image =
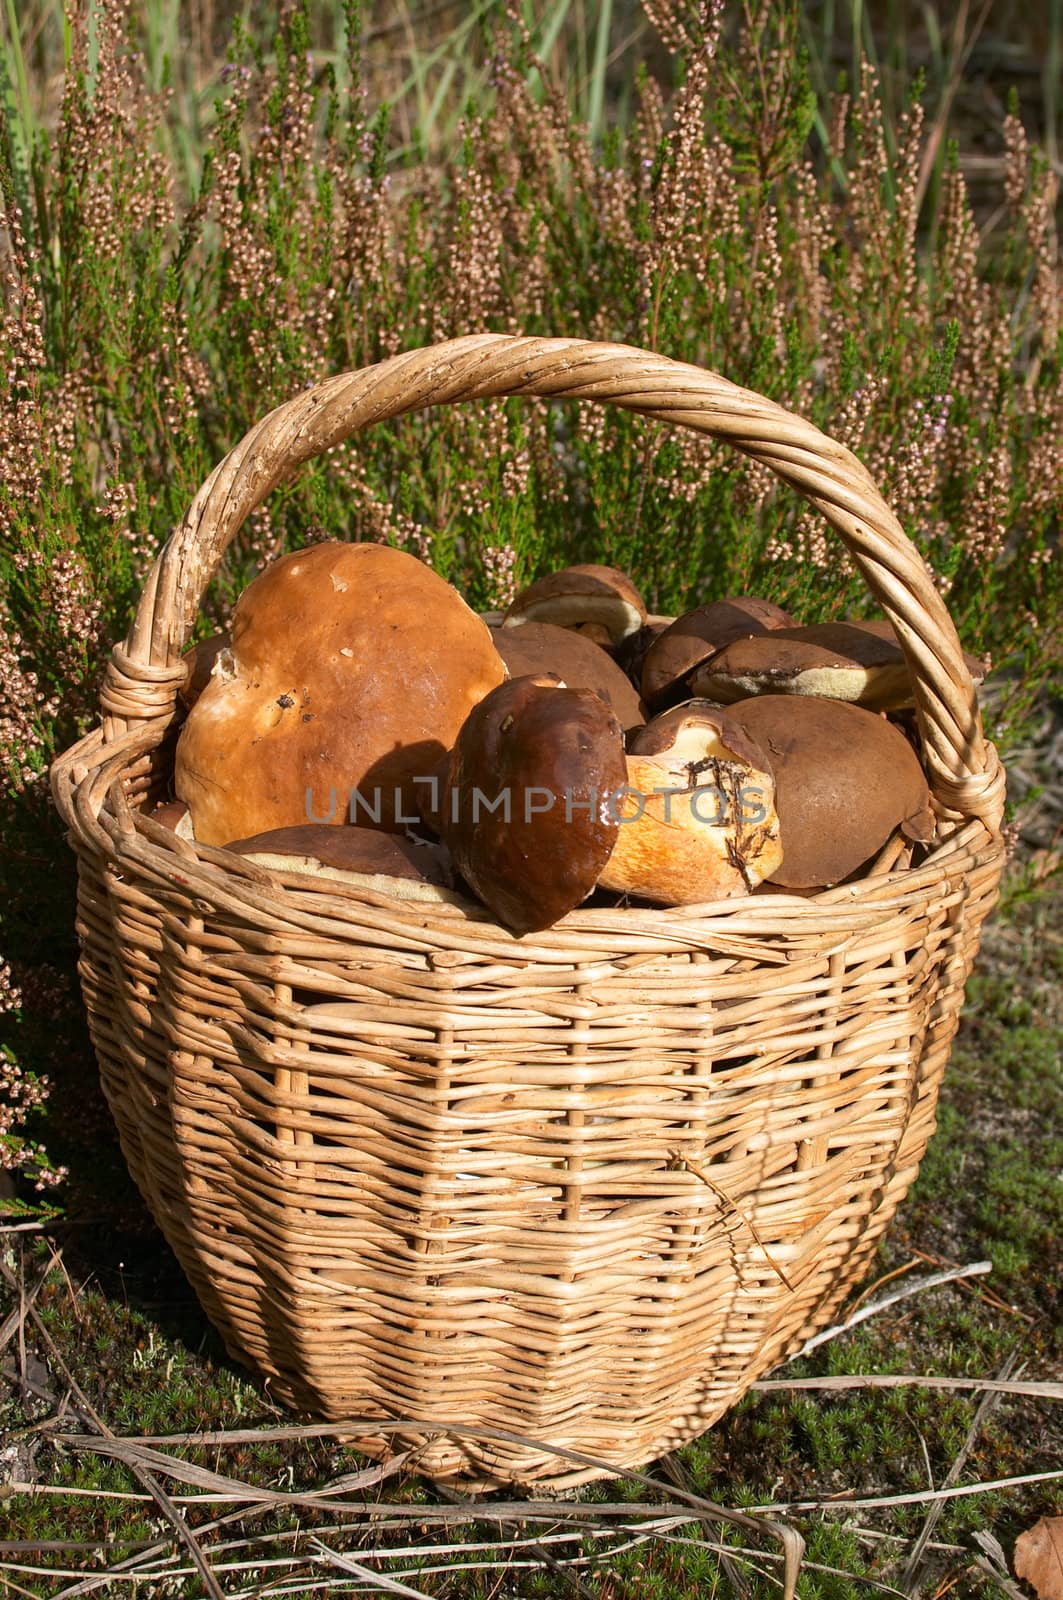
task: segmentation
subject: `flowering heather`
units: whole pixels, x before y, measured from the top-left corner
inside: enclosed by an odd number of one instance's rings
[[[1063,355],[1057,178],[1012,108],[1000,126],[1000,190],[989,221],[977,217],[954,151],[931,204],[927,181],[928,130],[917,94],[892,126],[874,70],[817,105],[798,46],[796,7],[785,0],[748,0],[737,38],[723,33],[724,6],[653,0],[645,8],[674,64],[664,83],[640,67],[628,124],[594,143],[534,50],[517,6],[487,46],[491,86],[439,160],[399,144],[386,108],[371,105],[356,33],[315,54],[305,8],[285,5],[274,50],[259,52],[239,33],[216,80],[216,108],[194,190],[183,177],[169,91],[154,91],[132,40],[137,8],[117,0],[105,6],[76,11],[61,110],[54,132],[0,130],[0,693],[2,952],[20,967],[70,961],[72,868],[46,804],[43,774],[52,755],[92,723],[104,650],[125,631],[147,566],[209,470],[261,415],[309,384],[409,347],[481,329],[616,339],[711,367],[807,416],[861,455],[932,568],[969,649],[1015,669],[1011,719],[1058,665]],[[657,612],[735,590],[762,592],[811,621],[868,609],[868,596],[821,518],[759,467],[716,443],[610,410],[503,401],[411,415],[314,461],[248,522],[207,602],[204,631],[215,627],[248,577],[286,547],[333,535],[392,542],[430,561],[480,606],[495,607],[549,564],[598,559],[628,567]],[[31,1111],[26,1063],[7,1082],[9,1142]],[[15,1050],[17,1012],[6,988],[6,1047]]]

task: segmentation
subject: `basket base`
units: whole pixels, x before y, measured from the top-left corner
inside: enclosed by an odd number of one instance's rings
[[[467,1421],[441,1415],[430,1423],[404,1416],[368,1415],[354,1406],[347,1412],[308,1394],[305,1383],[276,1374],[264,1380],[270,1399],[286,1409],[325,1420],[337,1429],[334,1437],[348,1447],[382,1463],[404,1455],[403,1470],[472,1495],[506,1489],[529,1489],[537,1496],[559,1494],[592,1482],[646,1472],[660,1457],[696,1440],[718,1423],[762,1376],[784,1364],[807,1340],[832,1321],[869,1266],[887,1221],[876,1217],[850,1258],[844,1280],[831,1293],[818,1293],[806,1319],[796,1330],[788,1320],[784,1334],[763,1346],[758,1360],[736,1381],[732,1372],[722,1383],[705,1371],[688,1386],[684,1406],[653,1432],[635,1433],[630,1417],[584,1407],[575,1426],[548,1439],[513,1430],[491,1418]],[[234,1358],[246,1364],[246,1356],[233,1349]]]

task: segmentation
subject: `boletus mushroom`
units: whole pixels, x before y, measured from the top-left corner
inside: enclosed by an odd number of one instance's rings
[[[774,883],[794,889],[834,885],[854,874],[875,855],[896,828],[912,841],[927,842],[933,838],[935,827],[927,781],[917,755],[903,734],[883,716],[848,702],[815,697],[764,695],[728,706],[729,717],[762,747],[772,767],[783,854],[782,863],[769,874]]]
[[[873,710],[898,711],[913,705],[912,681],[905,656],[891,624],[883,618],[864,621],[834,622],[778,631],[733,642],[697,669],[691,678],[696,691],[726,704],[763,693],[819,696],[860,704]],[[980,661],[965,655],[966,663],[976,682],[984,675]]]
[[[218,845],[275,828],[312,822],[353,823],[399,832],[413,816],[413,783],[449,749],[468,713],[487,692],[505,679],[505,668],[486,625],[445,581],[410,554],[385,546],[328,541],[290,554],[273,563],[242,593],[234,610],[231,651],[222,651],[179,736],[175,761],[175,788],[191,810],[197,840]]]
[[[735,640],[793,626],[794,618],[772,602],[757,597],[741,595],[703,604],[683,614],[653,640],[642,661],[641,694],[651,710],[659,710],[671,703],[692,697],[691,675],[698,666]]]
[[[771,769],[763,750],[723,709],[702,701],[690,701],[657,717],[630,738],[627,759],[627,788],[616,807],[621,819],[617,842],[599,881],[601,887],[667,905],[690,904],[747,894],[781,863],[782,851]]]
[[[151,820],[175,833],[177,837],[189,842],[194,842],[194,837],[191,814],[187,805],[177,800],[159,802],[146,814]]]
[[[178,692],[178,697],[186,711],[191,710],[211,677],[220,653],[231,648],[231,639],[228,633],[221,632],[208,637],[185,651],[182,660],[186,668],[186,677]]]
[[[592,563],[575,565],[545,576],[524,589],[511,603],[503,619],[503,627],[510,628],[533,622],[551,623],[564,628],[585,630],[595,642],[615,647],[645,624],[647,613],[642,597],[628,576],[617,568]]]
[[[492,629],[494,642],[512,678],[529,675],[556,674],[567,687],[592,689],[610,706],[625,731],[646,721],[645,708],[628,677],[611,655],[598,644],[578,631],[547,623],[527,622],[519,627],[499,627]]]
[[[652,617],[634,633],[628,636],[615,651],[615,659],[637,690],[641,691],[643,666],[646,655],[655,641],[672,624],[668,618]]]
[[[611,798],[625,783],[623,736],[618,720],[603,700],[590,690],[563,687],[555,677],[542,675],[514,678],[492,691],[472,710],[457,737],[449,764],[447,791],[438,804],[439,827],[461,875],[497,918],[519,935],[551,926],[591,894],[615,843],[620,824],[610,809]]]
[[[327,888],[329,878],[400,898],[439,901],[449,898],[456,880],[447,850],[439,844],[416,843],[407,838],[355,825],[304,824],[265,832],[249,838],[230,842],[226,848],[269,870],[324,880],[321,887]]]

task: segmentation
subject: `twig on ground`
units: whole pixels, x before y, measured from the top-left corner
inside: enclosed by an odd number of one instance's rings
[[[866,1541],[884,1541],[905,1544],[909,1542],[908,1535],[885,1530],[871,1529],[858,1524],[848,1523],[847,1527],[857,1538]],[[930,1540],[928,1544],[928,1549],[951,1554],[966,1554],[967,1546]]]
[[[28,1308],[34,1304],[49,1274],[50,1266],[37,1280],[28,1294],[20,1293],[18,1305],[8,1314],[0,1328],[0,1354],[14,1336],[19,1333],[21,1346],[21,1337]]]
[[[860,1323],[905,1299],[941,1286],[947,1283],[991,1272],[992,1262],[982,1261],[952,1270],[943,1272],[912,1282],[872,1303],[866,1305],[843,1321],[811,1337],[790,1360],[799,1360],[819,1346],[836,1338]]]
[[[928,1542],[944,1510],[945,1500],[936,1500],[929,1508],[926,1517],[909,1555],[901,1581],[904,1591],[916,1600],[925,1577],[925,1553]],[[1002,1397],[1000,1389],[984,1392],[977,1407],[967,1435],[956,1456],[944,1481],[943,1487],[948,1488],[956,1484],[978,1436],[991,1413],[1000,1404]],[[1000,1381],[1007,1381],[1018,1364],[1017,1355],[1012,1351],[1005,1361],[998,1375]]]
[[[432,1600],[422,1590],[416,1589],[383,1573],[376,1572],[348,1556],[332,1550],[317,1538],[310,1540],[311,1546],[324,1562],[375,1586],[386,1593],[407,1597],[411,1600]]]
[[[800,1512],[813,1510],[860,1508],[865,1509],[910,1504],[926,1504],[932,1501],[958,1498],[1063,1479],[1063,1469],[985,1481],[973,1485],[955,1486],[932,1491],[925,1490],[890,1496],[849,1498],[842,1497],[766,1503],[750,1508],[753,1513],[771,1513]]]
[[[750,1387],[749,1393],[766,1393],[793,1390],[836,1390],[914,1386],[943,1390],[975,1390],[1048,1400],[1063,1400],[1063,1382],[1049,1381],[1002,1381],[993,1379],[911,1374],[842,1374],[819,1377],[761,1380]]]
[[[994,1308],[1029,1323],[1035,1322],[1036,1318],[1001,1298],[984,1285],[979,1285],[963,1280],[962,1285],[964,1291]],[[914,1248],[912,1253],[919,1259],[931,1265],[947,1268],[957,1268],[961,1264],[948,1258]]]
[[[985,1575],[1004,1591],[1013,1600],[1029,1600],[1024,1592],[1008,1575],[997,1568],[985,1555],[974,1557],[971,1569]]]
[[[888,1283],[918,1267],[920,1258],[916,1257],[884,1274],[862,1292],[852,1303],[852,1311],[856,1311],[869,1300]]]
[[[984,1553],[974,1559],[973,1568],[990,1578],[1014,1600],[1026,1600],[1026,1596],[1019,1585],[1014,1582],[1009,1574],[1006,1554],[998,1539],[988,1530],[978,1530],[973,1533],[974,1540]]]
[[[328,1498],[330,1490],[294,1495],[246,1487],[151,1448],[146,1437],[121,1439],[91,1435],[56,1434],[56,1441],[72,1449],[90,1450],[126,1461],[135,1460],[141,1471],[160,1472],[209,1489],[224,1484],[226,1493],[238,1494],[242,1489],[247,1499],[281,1501],[289,1504],[312,1503],[316,1508],[352,1512],[369,1511],[379,1518],[382,1508],[379,1502],[349,1502]],[[786,1600],[793,1600],[804,1549],[804,1538],[789,1524],[723,1506],[678,1488],[674,1494],[706,1518],[776,1538],[785,1553],[783,1588]],[[560,1459],[600,1471],[604,1475],[646,1485],[655,1491],[663,1487],[659,1479],[598,1457],[503,1429],[437,1421],[431,1432],[487,1442],[515,1443],[549,1451]],[[232,1442],[241,1433],[253,1441],[274,1438],[349,1436],[401,1432],[420,1425],[408,1419],[385,1422],[375,1418],[289,1429],[234,1430],[219,1434],[183,1435],[157,1439],[160,1444],[178,1445]],[[493,1504],[491,1518],[514,1515],[527,1518],[529,1502],[513,1506]],[[424,1507],[387,1506],[387,1512],[393,1516],[404,1511],[423,1520]],[[541,1513],[558,1516],[558,1502],[541,1502],[537,1508]],[[587,1505],[587,1514],[601,1513],[602,1506]],[[467,1519],[468,1508],[452,1508]]]

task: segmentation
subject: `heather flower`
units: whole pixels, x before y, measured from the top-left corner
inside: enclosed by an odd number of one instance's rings
[[[489,609],[506,610],[515,597],[518,590],[516,574],[517,564],[517,553],[511,546],[505,545],[500,547],[486,546],[481,552],[488,598],[487,602]]]

